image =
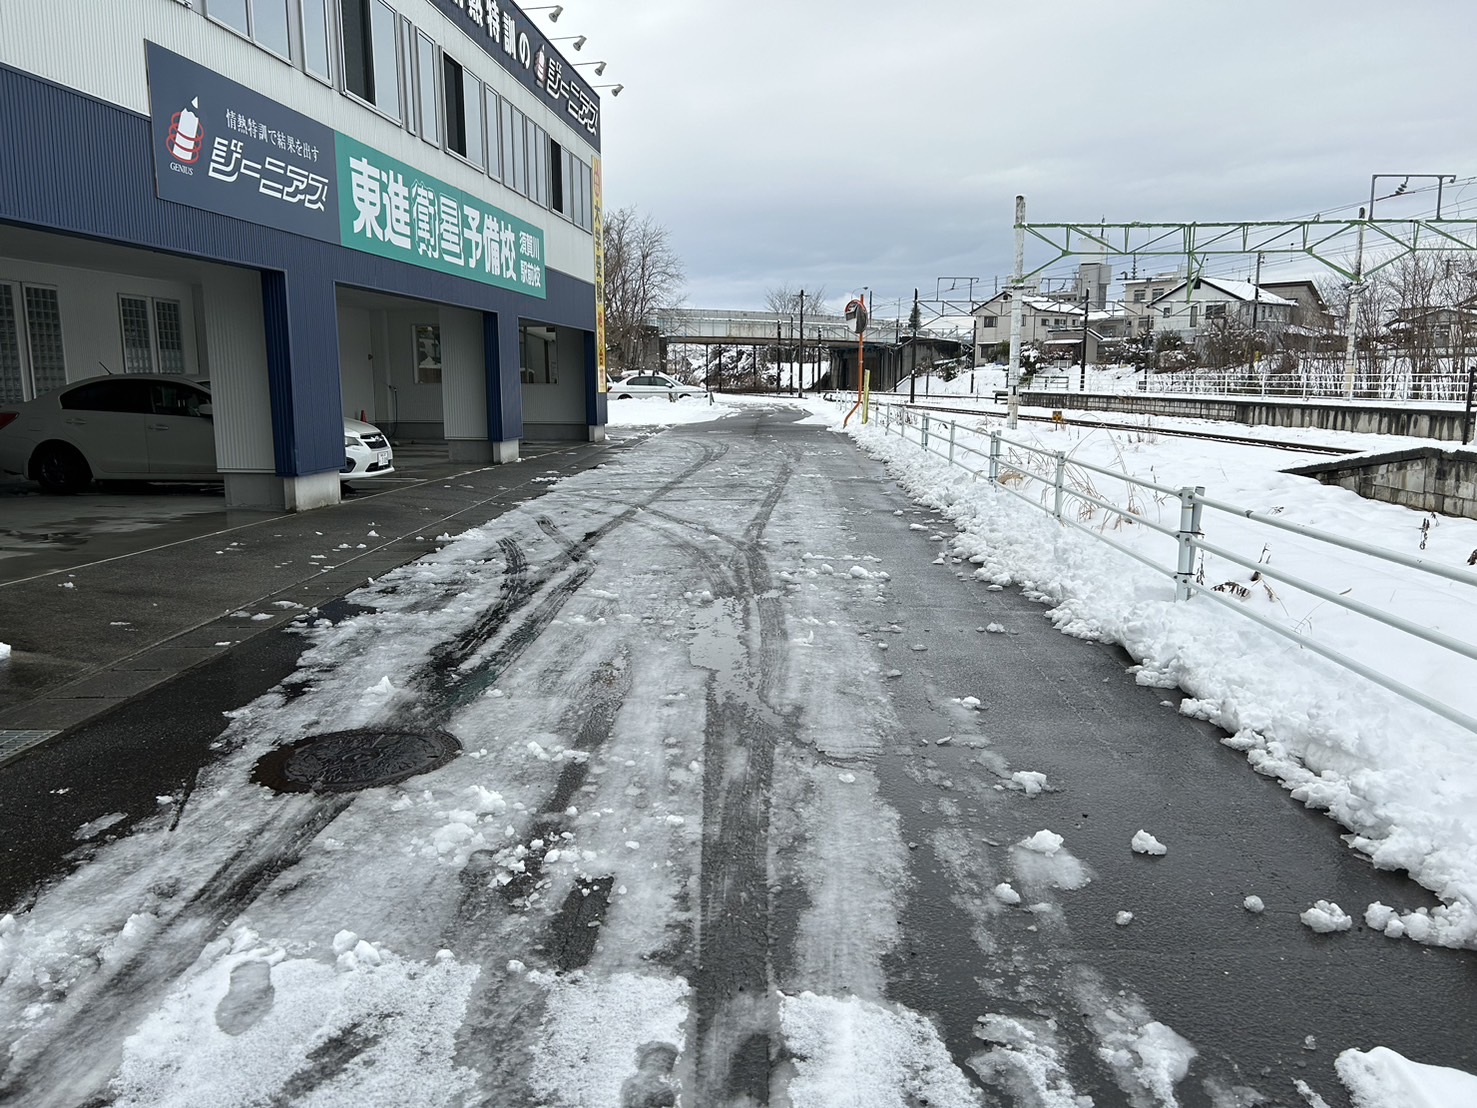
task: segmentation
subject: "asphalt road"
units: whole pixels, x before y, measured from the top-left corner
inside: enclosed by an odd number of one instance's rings
[[[946,1050],[949,1075],[886,1042],[868,1049],[897,1063],[853,1075],[862,1084],[893,1074],[899,1104],[957,1104],[961,1086],[991,1105],[1054,1103],[1029,1087],[1027,1057],[1059,1067],[1051,1081],[1102,1106],[1302,1104],[1293,1082],[1306,1081],[1333,1108],[1348,1106],[1332,1065],[1340,1050],[1385,1045],[1420,1061],[1477,1071],[1477,957],[1368,933],[1313,934],[1297,918],[1315,899],[1415,906],[1433,898],[1345,848],[1334,823],[1303,808],[1177,707],[1179,695],[1136,685],[1120,649],[1061,636],[1018,589],[991,590],[948,554],[945,523],[907,500],[848,440],[768,411],[666,433],[488,524],[419,575],[388,576],[311,637],[275,629],[0,768],[0,903],[55,945],[147,913],[155,936],[120,961],[69,964],[85,1006],[0,979],[0,1027],[16,1049],[0,1075],[0,1104],[132,1103],[115,1079],[128,1037],[210,964],[206,944],[243,924],[279,950],[252,972],[277,981],[339,925],[388,936],[403,957],[477,967],[449,1058],[487,1103],[596,1104],[553,1064],[561,992],[638,979],[684,982],[680,1031],[635,1035],[617,1061],[620,1108],[681,1102],[700,1105],[820,1104],[825,1056],[793,1015],[806,1004],[847,1003],[853,1019],[921,1017]],[[435,771],[357,793],[271,797],[249,774],[271,748],[345,726],[451,732],[471,754]],[[304,1059],[261,1094],[287,1104],[359,1079],[360,1065],[394,1058],[393,1024],[325,1017]],[[515,803],[489,821],[513,837],[460,853],[426,846],[458,796],[481,782]],[[1170,1029],[1196,1052],[1171,1095],[1136,1063],[1132,1045]],[[229,997],[246,996],[219,1028],[267,1026],[274,1009],[232,975]],[[1014,845],[1045,829],[1063,836],[1063,852],[1049,859]],[[211,1040],[186,1040],[173,1070],[187,1083],[191,1053],[210,1064]],[[1163,858],[1134,854],[1128,841],[1142,827],[1169,846]],[[364,691],[387,672],[401,692],[383,705]],[[1012,774],[1043,773],[1046,789],[1029,796]],[[1008,880],[1023,898],[1009,906],[991,891]],[[91,1043],[81,1075],[66,1046]],[[1259,915],[1240,906],[1254,892],[1267,906]]]

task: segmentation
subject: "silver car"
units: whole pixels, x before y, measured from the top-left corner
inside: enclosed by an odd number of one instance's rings
[[[96,480],[215,482],[221,480],[216,461],[211,395],[207,382],[148,374],[118,374],[81,380],[17,406],[0,406],[0,471],[19,474],[37,481],[50,493],[77,493]],[[340,479],[393,473],[392,452],[387,438],[372,424],[344,419],[345,460]]]

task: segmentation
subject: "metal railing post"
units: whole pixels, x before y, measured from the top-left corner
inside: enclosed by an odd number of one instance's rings
[[[1176,584],[1176,600],[1189,600],[1193,594],[1191,587],[1194,565],[1194,540],[1200,533],[1202,510],[1198,497],[1204,494],[1204,486],[1192,488],[1183,486],[1178,493],[1181,505],[1180,525],[1177,536],[1178,544],[1178,558],[1175,576]]]
[[[955,451],[955,443],[957,427],[957,421],[951,420],[949,426],[949,443],[948,460],[951,467],[954,463]]]
[[[1054,515],[1058,520],[1062,519],[1065,488],[1064,484],[1065,468],[1065,453],[1061,452],[1054,453],[1055,463],[1054,486]]]
[[[928,450],[929,427],[930,420],[929,416],[926,412],[922,414],[921,433],[921,446],[924,451]]]
[[[999,431],[991,431],[990,437],[988,472],[990,483],[998,482],[1000,470],[1001,444],[1001,436]]]

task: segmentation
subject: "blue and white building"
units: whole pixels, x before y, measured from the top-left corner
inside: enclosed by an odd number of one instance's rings
[[[306,509],[338,500],[343,415],[363,416],[401,438],[444,440],[452,460],[509,462],[525,440],[600,439],[605,421],[600,305],[600,102],[529,14],[505,0],[6,0],[0,7],[0,403],[23,401],[103,371],[178,374],[211,382],[217,457],[230,506]]]

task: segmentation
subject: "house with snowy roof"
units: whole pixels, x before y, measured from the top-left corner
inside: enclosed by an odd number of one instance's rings
[[[1058,332],[1075,327],[1081,333],[1083,308],[1081,304],[1028,290],[1022,297],[1022,323],[1021,340],[1023,345],[1043,344],[1050,339],[1063,337]],[[1009,341],[1011,333],[1012,293],[1008,288],[980,304],[974,311],[975,365],[990,363],[998,343]]]
[[[1247,281],[1198,276],[1191,283],[1183,279],[1153,300],[1151,306],[1154,333],[1167,331],[1177,333],[1187,346],[1194,346],[1212,329],[1230,327],[1251,328],[1254,320],[1257,330],[1273,335],[1279,334],[1291,324],[1296,303]]]

